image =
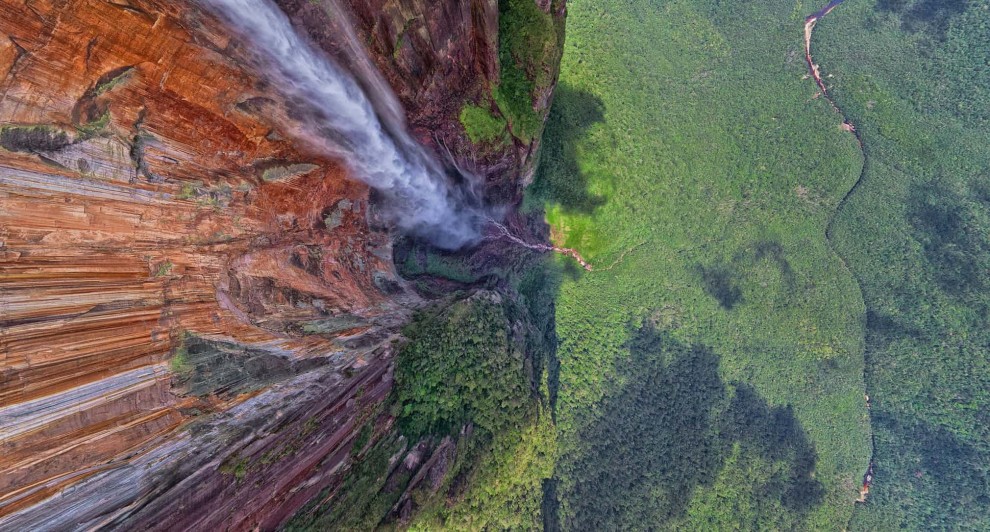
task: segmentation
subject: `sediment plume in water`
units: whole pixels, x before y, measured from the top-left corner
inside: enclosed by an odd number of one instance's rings
[[[398,104],[387,87],[377,86],[375,95],[368,95],[351,76],[294,31],[286,15],[269,0],[202,0],[202,4],[226,21],[244,40],[265,75],[274,81],[273,86],[303,115],[288,133],[314,150],[343,159],[355,176],[382,194],[385,199],[385,215],[403,231],[426,239],[438,247],[456,249],[477,241],[484,216],[479,209],[480,202],[470,183],[454,184],[435,160],[402,129],[384,127],[369,96],[378,99],[380,108],[393,108]]]

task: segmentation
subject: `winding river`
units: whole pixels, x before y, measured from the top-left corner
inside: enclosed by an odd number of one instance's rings
[[[821,91],[821,95],[829,102],[832,107],[843,119],[843,128],[854,135],[863,154],[864,160],[863,168],[857,181],[840,201],[835,210],[836,214],[841,210],[847,201],[860,186],[866,171],[866,161],[867,153],[861,135],[830,96],[822,78],[819,66],[814,62],[811,53],[811,42],[813,31],[818,21],[830,13],[846,0],[832,0],[823,8],[805,19],[804,35],[805,39],[805,57],[810,73]],[[871,434],[871,445],[873,449],[867,471],[865,472],[858,502],[865,502],[874,478],[875,437]],[[831,241],[831,229],[832,223],[830,222],[826,231],[826,237]],[[867,394],[866,399],[867,410],[870,411],[870,400]]]

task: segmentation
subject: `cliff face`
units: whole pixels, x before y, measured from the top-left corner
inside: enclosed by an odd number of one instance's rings
[[[360,61],[363,54],[354,54],[349,48],[347,34],[352,31],[369,51],[373,68],[394,91],[402,104],[409,128],[415,137],[448,162],[481,178],[485,185],[487,199],[494,203],[511,203],[518,200],[522,187],[532,179],[541,135],[508,135],[500,141],[473,143],[458,118],[465,105],[477,105],[501,115],[493,93],[502,82],[502,69],[507,51],[506,41],[512,35],[500,35],[500,2],[495,0],[327,0],[323,3],[306,0],[278,0],[279,5],[290,15],[295,25],[359,76],[366,85],[375,84]],[[530,66],[529,76],[543,80],[534,86],[529,103],[536,119],[542,124],[548,113],[557,76],[563,39],[563,22],[566,12],[566,0],[535,0],[535,5],[546,20],[540,20],[548,33],[533,49],[546,55]],[[512,5],[534,0],[502,0],[501,10],[512,9]]]
[[[378,221],[367,187],[349,178],[340,162],[307,152],[283,130],[291,121],[273,80],[245,66],[244,45],[194,5],[174,1],[0,0],[0,481],[0,529],[69,529],[97,525],[138,529],[273,528],[343,474],[359,427],[371,421],[373,440],[391,430],[391,418],[373,412],[390,390],[393,339],[420,300],[394,272],[390,231]],[[307,1],[281,2],[296,24],[368,85],[377,76],[336,36],[347,29],[370,48],[373,63],[400,98],[414,135],[454,165],[478,172],[497,201],[513,199],[532,164],[536,140],[478,147],[466,138],[457,116],[464,101],[480,98],[499,77],[497,2],[477,0],[341,2],[350,15],[329,20],[327,6]],[[534,111],[545,117],[550,94],[536,94]]]

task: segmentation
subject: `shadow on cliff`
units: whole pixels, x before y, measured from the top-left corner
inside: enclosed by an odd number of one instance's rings
[[[555,97],[543,136],[540,163],[533,183],[529,186],[527,203],[531,205],[509,213],[500,221],[510,233],[529,242],[550,242],[549,228],[544,219],[543,206],[559,204],[565,211],[589,214],[607,201],[605,197],[588,193],[589,177],[582,170],[578,161],[578,149],[591,127],[604,121],[604,103],[595,95],[561,84],[555,90]],[[506,279],[531,268],[540,254],[496,235],[489,234],[475,245],[452,251],[438,249],[429,243],[414,237],[403,237],[396,240],[393,255],[395,264],[402,277],[413,282],[418,292],[429,297],[438,297],[456,290],[478,288],[497,289],[505,284]],[[583,272],[575,262],[564,261],[561,272],[572,280],[580,277]]]
[[[825,489],[813,476],[817,455],[790,407],[772,407],[752,387],[741,383],[726,384],[719,375],[719,357],[707,348],[682,344],[648,326],[636,331],[628,346],[630,358],[623,362],[616,379],[623,387],[603,400],[597,418],[578,433],[584,449],[576,455],[564,458],[564,474],[570,477],[572,488],[559,494],[568,500],[569,514],[563,528],[602,530],[639,528],[646,522],[658,528],[684,516],[696,488],[713,484],[735,448],[752,467],[763,468],[764,476],[751,487],[761,500],[755,503],[762,508],[785,508],[795,520],[822,501]]]
[[[421,294],[430,298],[440,298],[452,292],[482,288],[496,291],[508,297],[526,336],[526,364],[532,392],[541,396],[555,420],[560,367],[558,359],[555,312],[560,286],[564,279],[580,277],[584,272],[574,261],[557,261],[548,254],[537,253],[503,239],[487,239],[477,246],[453,252],[438,250],[416,239],[404,238],[396,241],[393,255],[398,272]],[[535,180],[528,191],[538,208],[509,214],[503,222],[511,233],[532,242],[549,242],[549,230],[541,207],[546,204],[559,205],[566,211],[590,214],[607,200],[588,193],[589,178],[578,165],[578,147],[591,127],[604,121],[604,103],[597,97],[562,84],[555,91],[555,99],[543,137],[541,161]],[[553,529],[557,520],[556,481],[547,478],[544,482],[544,513],[546,529]],[[541,385],[544,374],[547,386],[545,390]]]
[[[562,82],[557,88],[544,135],[540,166],[530,190],[534,197],[552,204],[559,204],[565,211],[589,214],[607,201],[604,196],[593,195],[588,192],[588,177],[582,170],[578,162],[578,147],[591,127],[605,121],[605,106],[601,99],[590,93],[573,88]]]

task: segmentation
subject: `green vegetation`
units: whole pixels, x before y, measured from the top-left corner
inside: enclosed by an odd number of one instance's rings
[[[546,343],[545,327],[552,326],[552,313],[531,311],[553,295],[554,282],[543,282],[553,277],[539,262],[516,280],[511,300],[489,295],[477,295],[450,307],[437,317],[425,317],[407,331],[413,341],[401,353],[396,372],[396,398],[403,406],[400,424],[408,434],[429,425],[434,433],[446,426],[455,429],[468,419],[474,425],[474,434],[458,444],[458,463],[448,472],[446,481],[434,497],[426,497],[411,530],[539,529],[543,481],[551,476],[556,459],[556,431],[544,401],[536,401],[532,393],[533,375],[542,377],[545,391],[547,374],[539,369],[553,354],[553,345]],[[524,339],[509,333],[522,327],[527,331]]]
[[[355,456],[359,454],[369,442],[373,432],[374,432],[374,426],[372,422],[369,422],[362,426],[356,437],[355,437],[351,451],[351,456]]]
[[[403,440],[396,435],[380,442],[369,450],[366,456],[357,461],[342,483],[338,495],[334,497],[334,504],[325,510],[316,505],[324,500],[327,494],[322,494],[299,512],[294,519],[286,525],[285,530],[292,531],[355,530],[373,530],[402,494],[402,489],[387,489],[386,483],[389,479],[389,458],[405,448]],[[409,480],[407,475],[400,479],[392,479],[397,486],[404,488]]]
[[[174,350],[169,363],[177,391],[194,396],[218,395],[222,397],[230,397],[259,389],[299,372],[305,365],[270,352],[229,342],[210,340],[186,333]]]
[[[476,144],[489,143],[503,139],[507,124],[504,118],[495,115],[486,108],[470,104],[465,104],[460,112],[459,119],[471,141]]]
[[[248,472],[249,462],[247,458],[244,458],[235,453],[235,454],[229,457],[220,465],[219,470],[222,473],[226,475],[231,475],[239,480],[244,478]]]
[[[155,273],[155,277],[164,277],[170,275],[171,272],[174,266],[169,260],[165,260],[157,266]]]
[[[201,183],[193,184],[195,183],[184,182],[181,187],[180,191],[176,196],[176,198],[182,200],[191,199],[198,196],[197,188],[202,185]]]
[[[606,201],[604,197],[590,194],[588,190],[588,177],[579,165],[578,144],[591,128],[604,121],[604,105],[601,99],[590,93],[574,90],[566,83],[556,87],[554,103],[548,119],[549,129],[544,136],[541,163],[537,180],[528,188],[526,200],[527,208],[540,208],[531,204],[549,201],[567,211],[589,214]],[[572,226],[570,232],[573,238],[576,228]],[[575,240],[584,240],[580,236]]]
[[[582,452],[565,460],[566,471],[575,483],[567,502],[574,527],[601,530],[631,530],[649,524],[649,528],[665,528],[684,518],[695,489],[707,490],[716,500],[695,503],[692,509],[701,519],[719,518],[720,530],[801,530],[803,515],[821,502],[825,490],[814,476],[816,453],[790,407],[770,407],[751,386],[735,382],[732,396],[719,374],[719,358],[704,347],[684,345],[647,326],[633,333],[628,347],[631,356],[617,369],[626,385],[606,393],[600,419],[581,430]],[[718,476],[729,460],[746,462],[745,474],[726,482]],[[738,493],[731,513],[720,509],[727,489]]]
[[[229,184],[223,183],[218,186],[212,187],[207,186],[200,180],[189,182],[183,182],[175,198],[181,200],[195,200],[196,204],[201,207],[210,207],[216,212],[220,212],[230,204],[233,198],[233,189]],[[132,158],[136,154],[132,150]],[[139,136],[134,139],[144,138]]]
[[[523,353],[512,345],[507,335],[507,323],[500,302],[478,297],[473,300],[454,304],[440,316],[425,315],[411,325],[406,335],[416,339],[401,351],[395,373],[397,403],[401,409],[400,424],[403,434],[415,437],[430,433],[446,433],[470,422],[488,434],[498,434],[522,418],[529,394],[524,370]]]
[[[797,1],[723,2],[716,0],[571,0],[561,79],[544,140],[541,166],[524,204],[531,216],[545,214],[556,243],[576,249],[596,267],[587,273],[558,258],[561,269],[475,262],[470,254],[440,254],[408,245],[395,254],[401,267],[434,293],[482,284],[500,293],[482,292],[420,315],[396,361],[396,386],[389,405],[403,436],[391,434],[360,454],[328,512],[310,507],[311,527],[358,529],[394,526],[401,505],[418,509],[408,526],[414,529],[602,529],[779,530],[990,529],[990,235],[990,146],[986,141],[990,79],[990,7],[983,1],[884,0],[846,3],[818,25],[815,49],[839,104],[862,133],[863,149],[807,75],[800,32],[805,16],[822,6]],[[552,80],[543,66],[558,53],[547,36],[563,37],[561,23],[524,0],[500,1],[502,82],[492,94],[513,135],[526,141],[541,130],[531,99]],[[428,487],[393,465],[414,445],[453,451],[450,465]],[[853,505],[871,456],[875,456],[875,481],[868,504]],[[478,106],[483,115],[461,119],[483,132],[495,116]]]
[[[326,507],[316,505],[328,497],[321,494],[288,525],[289,530],[365,530],[395,526],[397,504],[412,504],[416,512],[410,528],[475,530],[487,527],[506,529],[534,529],[539,523],[543,481],[551,476],[556,456],[556,431],[544,401],[538,399],[535,380],[552,355],[553,344],[546,344],[547,327],[552,327],[552,311],[529,312],[552,298],[552,274],[542,272],[546,262],[539,260],[525,267],[519,276],[509,275],[504,296],[486,290],[444,303],[420,313],[404,331],[408,340],[396,357],[395,386],[385,408],[395,416],[399,432],[391,432],[361,454],[374,429],[370,422],[359,431],[352,455],[355,462],[332,501]],[[403,465],[409,451],[424,445],[434,453],[447,448],[446,465],[437,473],[430,469],[429,481],[413,484],[414,474]]]
[[[121,83],[127,80],[130,75],[134,70],[134,66],[125,66],[113,70],[101,76],[91,90],[91,96],[98,96],[111,90]]]
[[[526,143],[530,142],[543,126],[543,119],[534,109],[533,104],[537,91],[547,90],[552,82],[551,74],[560,56],[564,33],[562,17],[555,17],[541,11],[533,0],[499,0],[499,38],[500,84],[492,88],[492,94],[503,116],[507,118],[510,130],[515,137]]]
[[[574,0],[570,2],[561,83],[546,131],[542,165],[527,202],[529,209],[545,208],[556,242],[577,249],[596,269],[564,278],[556,304],[556,329],[560,339],[556,421],[560,457],[555,472],[560,526],[578,529],[591,519],[602,528],[770,529],[842,529],[848,521],[871,453],[863,377],[863,305],[857,285],[825,238],[826,227],[840,201],[860,175],[862,158],[857,143],[805,75],[801,35],[804,17],[818,7],[787,0],[759,2]],[[643,327],[654,327],[664,342],[646,354],[636,354],[634,338]],[[751,418],[746,427],[732,429],[742,406]],[[615,513],[594,514],[611,504]]]
[[[109,109],[106,109],[97,119],[87,123],[75,126],[83,138],[88,138],[96,136],[105,131],[110,124],[111,116]]]
[[[181,378],[188,376],[192,372],[193,368],[189,363],[187,350],[185,348],[184,344],[180,344],[174,351],[172,356],[169,361],[169,370]]]
[[[428,251],[421,254],[416,252],[421,248],[417,246],[406,253],[400,265],[402,275],[407,278],[413,278],[426,275],[438,277],[462,283],[472,283],[477,281],[480,276],[474,272],[470,264],[466,264],[462,257],[452,254],[446,254],[436,251]]]
[[[422,510],[411,525],[409,530],[536,530],[542,527],[540,508],[544,479],[551,477],[556,457],[556,431],[548,412],[539,412],[534,421],[517,430],[497,434],[489,454],[480,456],[478,468],[467,480],[469,488],[456,505],[448,505],[445,500],[439,498]]]
[[[875,479],[868,504],[859,506],[851,527],[856,530],[990,530],[990,328],[990,186],[990,146],[986,132],[990,122],[990,4],[984,1],[883,0],[845,3],[820,23],[815,34],[816,58],[828,77],[832,96],[861,133],[868,159],[862,180],[838,214],[830,235],[861,284],[867,308],[866,375],[875,439]]]

